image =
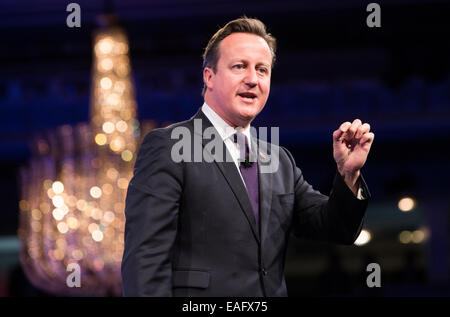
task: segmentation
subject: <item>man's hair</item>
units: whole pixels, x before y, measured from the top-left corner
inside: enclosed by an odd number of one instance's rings
[[[271,51],[272,57],[272,68],[273,68],[276,56],[276,39],[269,33],[267,33],[266,26],[260,20],[243,16],[243,17],[230,21],[213,35],[209,41],[203,53],[203,71],[207,66],[213,69],[215,74],[217,70],[217,65],[220,55],[220,44],[223,39],[233,33],[248,33],[257,35],[263,38],[267,43]],[[204,83],[202,93],[203,97],[206,91],[206,86]]]

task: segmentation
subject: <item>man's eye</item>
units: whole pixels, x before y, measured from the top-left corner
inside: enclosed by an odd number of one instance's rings
[[[236,64],[238,65],[234,65],[233,68],[238,69],[242,69],[245,67],[241,64]]]
[[[264,74],[268,72],[267,68],[259,68],[259,72],[264,73]]]

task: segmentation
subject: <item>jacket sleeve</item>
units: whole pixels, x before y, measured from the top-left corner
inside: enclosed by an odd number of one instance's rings
[[[292,155],[284,148],[293,165],[294,173],[294,191],[295,195],[293,225],[293,231],[294,235],[300,238],[327,241],[350,245],[354,243],[361,230],[365,213],[367,208],[370,197],[370,193],[364,180],[362,173],[358,180],[364,199],[358,199],[348,187],[343,178],[338,172],[336,172],[330,196],[323,195],[312,187],[304,178],[300,169],[296,166]]]
[[[171,159],[170,154],[171,153],[169,136],[160,130],[155,130],[146,135],[141,146],[136,160],[133,177],[130,182],[127,193],[125,209],[126,222],[125,227],[125,243],[121,269],[122,275],[122,288],[124,296],[172,296],[172,266],[171,255],[177,232],[177,224],[180,198],[182,190],[182,167]]]

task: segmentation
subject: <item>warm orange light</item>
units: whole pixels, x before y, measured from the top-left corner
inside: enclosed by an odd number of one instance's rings
[[[416,203],[414,199],[410,197],[405,197],[401,199],[400,199],[398,203],[398,207],[401,211],[405,212],[409,212],[410,211],[415,207]]]

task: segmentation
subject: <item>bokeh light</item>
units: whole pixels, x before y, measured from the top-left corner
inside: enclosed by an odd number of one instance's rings
[[[354,243],[355,245],[360,246],[367,244],[371,239],[371,234],[368,230],[362,229],[358,237]]]
[[[403,212],[408,212],[410,211],[415,207],[416,203],[414,199],[410,197],[403,197],[405,198],[400,199],[398,203],[398,208]]]

